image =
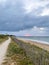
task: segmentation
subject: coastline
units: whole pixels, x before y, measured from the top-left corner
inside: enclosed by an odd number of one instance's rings
[[[28,39],[18,38],[18,39],[23,41],[27,43],[30,43],[31,45],[35,45],[45,50],[49,51],[49,46],[48,42],[45,42],[36,40],[32,40]]]
[[[49,45],[49,42],[46,41],[36,40],[24,38],[16,38],[19,39],[26,41],[30,41],[39,43]]]

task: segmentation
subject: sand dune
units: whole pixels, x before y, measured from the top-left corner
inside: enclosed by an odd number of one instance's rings
[[[49,51],[49,44],[46,44],[34,41],[22,39],[23,38],[18,38],[18,39],[23,41],[27,43],[30,43],[31,45],[35,45],[45,50]]]

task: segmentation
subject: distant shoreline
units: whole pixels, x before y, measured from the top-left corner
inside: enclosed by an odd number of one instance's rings
[[[38,47],[43,49],[49,51],[49,44],[45,42],[45,43],[39,41],[26,39],[22,38],[18,38],[18,39],[23,41],[27,43],[31,43],[29,44],[34,45],[38,46]]]
[[[37,42],[38,43],[45,44],[49,45],[49,42],[38,40],[29,39],[25,38],[17,38],[20,39],[27,41]]]

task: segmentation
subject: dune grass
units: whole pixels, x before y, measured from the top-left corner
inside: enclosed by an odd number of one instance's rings
[[[0,35],[0,44],[6,40],[8,39],[8,35]]]
[[[34,45],[32,45],[29,43],[24,42],[21,40],[15,39],[17,38],[12,38],[12,41],[9,46],[8,49],[5,61],[4,60],[3,65],[49,65],[49,52],[45,50]]]
[[[4,60],[3,65],[13,65],[11,64],[16,65],[33,65],[33,63],[29,58],[29,56],[28,58],[24,49],[23,49],[16,43],[12,40],[12,41],[8,47],[7,56],[6,54],[6,59]]]
[[[31,59],[34,64],[35,65],[49,65],[49,52],[43,49],[38,47],[39,46],[32,45],[29,43],[25,42],[21,40],[19,40],[17,39],[19,45],[24,49],[25,49],[26,55]]]

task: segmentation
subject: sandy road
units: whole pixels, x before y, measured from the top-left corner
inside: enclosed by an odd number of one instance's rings
[[[0,65],[2,65],[2,63],[5,58],[5,57],[7,50],[8,46],[11,41],[11,40],[10,36],[9,39],[4,42],[0,45]]]

